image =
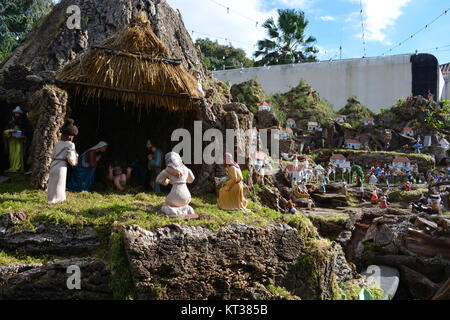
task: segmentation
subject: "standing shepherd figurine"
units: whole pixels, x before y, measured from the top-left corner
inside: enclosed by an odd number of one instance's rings
[[[50,168],[50,172],[48,184],[48,204],[54,204],[66,201],[66,182],[68,165],[72,166],[76,166],[78,162],[78,154],[76,153],[75,146],[73,142],[74,137],[78,135],[78,128],[74,124],[74,120],[68,118],[61,130],[61,140],[56,143],[51,156],[52,162]]]
[[[195,219],[199,217],[195,214],[194,209],[189,205],[191,201],[191,195],[186,184],[190,184],[194,182],[195,177],[191,170],[186,167],[182,161],[180,155],[174,152],[170,152],[165,157],[167,168],[158,175],[155,182],[164,186],[173,185],[171,192],[166,198],[165,205],[161,208],[160,213],[173,218],[180,218]]]

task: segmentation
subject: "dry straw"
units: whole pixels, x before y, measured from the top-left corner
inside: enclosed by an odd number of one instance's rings
[[[198,87],[197,79],[184,70],[180,60],[170,59],[170,52],[151,30],[146,12],[140,12],[133,19],[132,23],[98,46],[94,46],[87,52],[65,66],[57,75],[57,81],[60,86],[72,91],[87,101],[93,99],[107,99],[138,107],[163,107],[173,111],[179,111],[186,112],[191,110],[192,101],[202,97]]]

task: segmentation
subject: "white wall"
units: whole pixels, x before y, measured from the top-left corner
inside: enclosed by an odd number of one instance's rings
[[[443,100],[450,100],[450,76],[446,76],[448,77],[445,77],[445,87],[443,96]]]
[[[214,72],[214,76],[222,81],[234,84],[241,83],[253,79],[258,80],[267,94],[284,93],[298,85],[302,78],[319,92],[320,96],[333,104],[336,111],[344,107],[348,98],[354,95],[365,105],[377,112],[382,108],[388,108],[394,105],[399,98],[409,96],[412,91],[412,66],[410,60],[411,55],[400,55],[396,56],[343,60],[334,61],[265,67]]]

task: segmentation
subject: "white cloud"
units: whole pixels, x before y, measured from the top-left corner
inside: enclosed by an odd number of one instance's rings
[[[365,37],[367,41],[378,41],[386,44],[390,44],[388,37],[389,29],[393,27],[398,19],[403,13],[402,9],[409,4],[412,0],[362,0],[363,8],[363,13],[365,29]],[[359,19],[359,13],[352,13],[346,21],[355,23],[355,28],[361,28],[360,23],[357,27],[357,19]],[[359,0],[349,0],[354,3],[359,3]],[[361,32],[356,36],[361,37]]]
[[[312,1],[313,0],[278,0],[277,2],[284,5],[288,7],[295,8],[299,8],[304,9],[310,6]]]
[[[231,12],[227,14],[227,9],[218,5],[211,1],[201,0],[166,0],[172,8],[180,10],[186,27],[191,34],[194,41],[198,38],[206,38],[205,34],[210,35],[209,39],[218,40],[220,44],[228,44],[231,42],[234,47],[238,47],[244,49],[250,58],[255,51],[257,41],[266,38],[265,30],[261,26],[269,17],[277,15],[275,10],[268,11],[263,8],[263,0],[230,0],[218,2],[230,7]],[[304,2],[304,0],[297,0],[293,1],[285,0],[281,0],[286,3],[297,3]],[[258,27],[255,26],[258,21]],[[234,11],[239,13],[238,15]]]
[[[325,21],[334,21],[335,19],[334,17],[330,16],[322,16],[321,15],[320,20]]]

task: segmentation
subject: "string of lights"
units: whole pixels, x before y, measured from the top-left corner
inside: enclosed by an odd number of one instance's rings
[[[366,48],[365,35],[364,20],[363,13],[363,9],[362,0],[360,0],[360,13],[361,19],[362,35],[363,47],[364,53],[363,58],[367,57],[366,56]]]
[[[449,11],[450,11],[450,8],[446,10],[433,20],[417,31],[406,39],[390,49],[383,53],[382,56],[384,56],[387,54],[400,47],[408,41],[412,39],[417,35],[423,31],[427,30],[429,27],[442,17],[445,16],[447,16]]]
[[[228,38],[224,37],[216,36],[192,30],[192,35],[198,34],[203,36],[212,38],[220,40],[224,40],[228,45],[228,42],[233,42],[240,43],[246,45],[255,47],[255,44],[252,44],[248,43],[238,40]]]
[[[253,19],[245,15],[244,15],[237,11],[233,9],[228,6],[218,2],[214,0],[210,0],[210,2],[211,2],[226,9],[228,15],[231,11],[232,12],[239,16],[255,23],[255,26],[258,27],[259,25],[259,21]]]

